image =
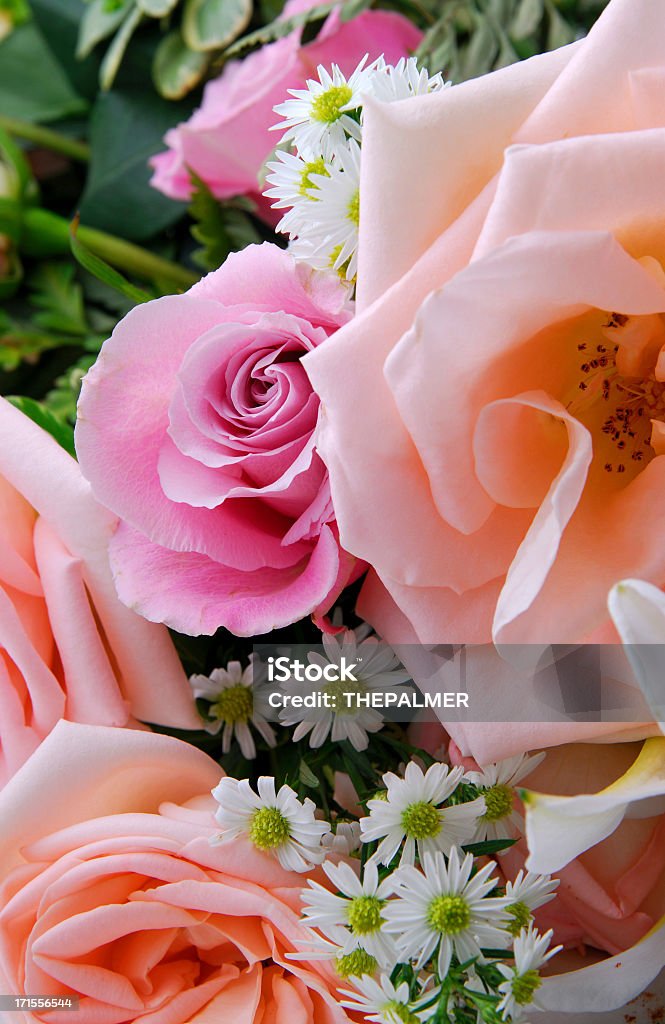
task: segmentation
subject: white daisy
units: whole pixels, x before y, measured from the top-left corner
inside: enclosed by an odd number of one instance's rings
[[[314,714],[310,708],[288,706],[281,710],[279,716],[281,724],[288,726],[296,725],[293,735],[295,742],[310,733],[309,743],[312,748],[319,748],[329,736],[335,742],[347,739],[358,752],[368,747],[368,733],[378,732],[384,724],[384,716],[379,710],[368,707],[357,707],[352,699],[344,696],[350,693],[365,696],[372,693],[401,692],[401,687],[410,677],[399,662],[391,648],[374,636],[359,640],[355,631],[348,630],[336,635],[322,634],[325,656],[314,651],[308,654],[308,663],[325,668],[332,664],[339,667],[341,676],[343,659],[346,665],[358,665],[354,671],[357,681],[342,680],[333,682],[312,683],[305,680],[292,679],[282,685],[287,694],[305,696],[315,691],[330,695],[331,708],[317,708]]]
[[[477,959],[483,962],[482,948],[505,949],[510,945],[510,935],[501,927],[505,920],[505,898],[487,896],[497,886],[497,879],[490,876],[495,864],[490,862],[471,877],[475,859],[468,853],[461,862],[457,850],[452,849],[447,865],[442,853],[424,855],[422,872],[411,866],[398,869],[392,876],[396,898],[385,907],[386,930],[394,936],[400,958],[415,959],[417,969],[427,963],[438,951],[437,964],[439,979],[444,980],[454,954],[461,963]]]
[[[371,860],[389,865],[405,839],[400,865],[414,864],[416,849],[421,860],[426,853],[442,852],[448,855],[454,847],[463,845],[470,840],[476,830],[478,818],[485,812],[485,804],[482,797],[470,802],[444,807],[440,807],[453,793],[464,775],[461,767],[449,769],[447,765],[439,763],[432,765],[425,774],[413,760],[407,765],[403,779],[390,772],[384,775],[383,780],[387,790],[385,799],[373,799],[368,802],[369,816],[360,819],[361,835],[364,842],[382,840]]]
[[[364,1019],[379,1024],[416,1024],[420,1021],[425,1021],[431,1014],[431,1005],[437,997],[439,990],[433,990],[417,1001],[411,1002],[408,983],[403,982],[396,988],[387,975],[382,974],[379,981],[367,976],[362,978],[352,978],[356,990],[339,989],[340,994],[345,997],[340,1001],[342,1006],[355,1012],[363,1015]]]
[[[309,879],[309,888],[302,891],[303,913],[309,926],[315,927],[326,937],[340,946],[342,957],[361,947],[383,967],[392,968],[396,962],[395,946],[392,940],[383,930],[384,922],[383,911],[392,892],[390,877],[379,883],[378,870],[375,864],[366,864],[361,882],[350,865],[344,863],[334,864],[327,862],[323,868],[338,894]]]
[[[530,925],[528,930],[523,930],[516,938],[514,944],[514,962],[510,964],[497,962],[496,967],[505,979],[497,988],[502,997],[497,1007],[504,1020],[519,1021],[527,1007],[540,1008],[536,994],[541,984],[539,972],[543,965],[563,947],[559,946],[548,950],[553,933],[551,930],[542,936]]]
[[[284,784],[276,794],[274,777],[261,776],[258,780],[258,796],[252,789],[247,779],[239,781],[225,776],[212,792],[219,805],[214,816],[222,831],[210,841],[215,845],[230,841],[242,834],[246,835],[259,850],[275,855],[284,869],[300,872],[308,871],[311,865],[322,863],[326,854],[321,845],[321,836],[331,829],[328,823],[315,820],[314,814],[316,807],[308,797],[302,803],[291,788]]]
[[[265,717],[269,711],[268,704],[258,685],[254,685],[254,657],[252,653],[249,664],[243,671],[240,661],[230,661],[226,668],[217,668],[208,676],[197,674],[189,677],[195,699],[210,701],[208,712],[209,719],[204,726],[206,731],[215,735],[223,728],[222,747],[224,754],[229,752],[234,733],[244,758],[253,759],[256,755],[256,747],[250,728],[250,723],[271,748],[276,744],[275,734]]]
[[[368,90],[368,79],[375,67],[374,63],[366,67],[367,54],[348,78],[344,76],[337,65],[333,64],[330,73],[321,65],[317,68],[318,80],[308,80],[305,89],[288,90],[291,98],[273,108],[284,120],[273,126],[272,131],[285,129],[281,142],[291,141],[301,157],[306,160],[314,160],[323,155],[332,155],[340,146],[344,146],[349,137],[360,140],[361,134],[358,112],[362,102],[362,94]]]
[[[508,881],[506,887],[506,898],[508,902],[506,910],[512,919],[507,927],[512,935],[518,935],[521,930],[527,928],[531,923],[534,910],[554,899],[556,890],[560,883],[560,879],[553,879],[548,875],[541,875],[520,870],[514,881]]]
[[[514,806],[516,795],[516,785],[532,772],[546,756],[544,752],[536,755],[521,754],[484,767],[479,770],[466,773],[466,779],[480,790],[486,802],[487,810],[478,823],[478,829],[473,841],[501,840],[512,839],[521,833],[522,818]]]
[[[322,840],[322,845],[328,853],[336,853],[347,856],[359,850],[361,845],[360,828],[359,822],[337,822],[334,833],[332,830],[323,835]]]
[[[416,58],[410,58],[401,58],[396,65],[386,65],[384,61],[380,59],[372,76],[369,83],[369,91],[371,95],[382,102],[393,102],[439,91],[445,88],[450,87],[452,83],[444,82],[441,72],[430,77],[426,69],[419,69]]]
[[[309,208],[307,221],[301,223],[295,218],[290,222],[295,234],[297,228],[298,236],[292,243],[290,250],[296,259],[305,260],[319,270],[335,270],[348,281],[354,280],[357,273],[357,257],[360,211],[360,172],[361,150],[356,140],[350,140],[347,146],[338,148],[334,160],[327,166],[325,175],[312,173],[310,179],[317,190],[310,194],[316,198],[316,205]]]
[[[286,959],[295,961],[302,960],[309,962],[319,960],[333,961],[335,970],[339,977],[345,980],[378,973],[379,966],[375,958],[360,946],[345,954],[343,948],[339,943],[326,939],[312,929],[308,929],[311,937],[308,941],[302,940],[295,940],[297,945],[303,948],[301,952],[285,954]]]
[[[274,209],[287,209],[287,213],[283,216],[276,229],[284,233],[295,234],[309,223],[315,214],[313,205],[316,201],[318,188],[310,175],[329,176],[330,163],[321,156],[315,159],[307,161],[292,153],[278,150],[275,154],[276,159],[267,164],[268,173],[266,180],[272,187],[264,191],[264,195],[275,200],[272,204]]]

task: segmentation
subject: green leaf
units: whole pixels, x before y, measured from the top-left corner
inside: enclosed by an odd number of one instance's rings
[[[179,0],[137,0],[138,5],[146,16],[154,18],[161,18],[165,17],[174,9]]]
[[[74,222],[71,233],[71,249],[76,260],[86,270],[105,284],[131,299],[136,303],[142,303],[151,300],[152,296],[143,290],[132,284],[118,271],[113,268],[98,256],[89,250],[76,236],[76,232],[78,225]]]
[[[99,59],[97,55],[90,56],[84,60],[73,59],[76,48],[81,21],[86,11],[87,3],[82,0],[30,0],[32,14],[43,37],[47,42],[49,49],[76,93],[90,101],[97,93]]]
[[[207,70],[209,59],[207,54],[190,49],[185,42],[179,30],[175,30],[164,37],[156,50],[153,66],[153,79],[158,92],[167,99],[174,100],[181,99],[197,85]]]
[[[88,56],[98,43],[112,34],[118,29],[133,4],[133,0],[125,0],[114,6],[110,6],[107,0],[92,0],[86,7],[80,25],[76,53],[78,61]]]
[[[191,229],[192,237],[203,246],[193,254],[193,258],[197,265],[206,270],[217,269],[224,261],[230,252],[239,250],[250,244],[260,242],[261,238],[247,214],[252,205],[246,201],[236,200],[221,204],[214,196],[205,183],[190,169],[190,176],[194,186],[194,190],[189,212],[195,222]]]
[[[348,0],[343,6],[341,13],[341,21],[346,22],[351,20],[359,15],[372,6],[373,0]]]
[[[547,6],[549,18],[549,27],[547,37],[547,49],[552,50],[568,44],[574,41],[577,37],[578,33],[574,26],[567,22],[556,9],[553,3],[549,2]]]
[[[309,767],[304,760],[301,760],[299,766],[299,779],[304,786],[314,789],[319,787],[319,780]]]
[[[54,438],[69,454],[75,457],[74,438],[73,427],[57,419],[49,409],[39,402],[24,396],[7,396],[8,401]]]
[[[100,95],[93,110],[90,138],[92,153],[89,175],[80,207],[82,222],[131,240],[142,240],[153,236],[179,219],[186,207],[169,199],[148,185],[152,171],[148,164],[149,157],[163,148],[163,135],[175,123],[189,116],[191,104],[177,105],[164,100],[148,89],[126,89]]]
[[[48,261],[40,264],[30,277],[29,286],[31,290],[30,303],[42,311],[35,314],[32,319],[33,323],[43,330],[83,337],[88,331],[84,307],[82,286],[75,280],[75,266],[70,262],[62,262]]]
[[[190,48],[197,51],[209,51],[223,48],[235,40],[244,30],[250,21],[252,10],[251,0],[186,0],[183,17],[182,28],[185,41]]]
[[[544,14],[544,0],[522,0],[509,26],[508,33],[513,40],[523,40],[537,32]]]
[[[461,848],[467,853],[471,853],[477,857],[486,855],[490,856],[510,848],[515,844],[516,840],[510,839],[487,840],[483,842],[464,844]]]
[[[288,18],[278,19],[248,34],[226,48],[224,52],[225,59],[238,56],[251,49],[265,45],[285,36],[296,29],[301,28],[311,22],[321,20],[341,5],[339,2],[326,2],[301,12]]]
[[[34,122],[47,122],[82,113],[86,110],[86,104],[74,91],[63,71],[53,56],[36,25],[30,22],[20,26],[0,43],[0,91],[2,112],[5,116]]]
[[[131,7],[115,35],[105,55],[101,65],[99,78],[101,90],[107,91],[111,89],[128,45],[143,16],[139,7]]]

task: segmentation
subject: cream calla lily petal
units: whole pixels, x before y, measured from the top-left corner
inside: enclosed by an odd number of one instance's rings
[[[630,661],[645,698],[654,715],[654,720],[659,722],[661,731],[665,732],[665,593],[657,587],[641,580],[627,579],[614,586],[609,594],[608,607],[623,642],[626,654]]]
[[[586,850],[600,842],[612,833],[622,821],[632,804],[665,796],[665,738],[658,737],[645,741],[639,755],[628,771],[616,781],[598,793],[573,796],[562,796],[542,794],[529,790],[522,790],[522,797],[526,810],[526,835],[529,851],[527,866],[529,870],[544,874],[553,873],[561,869]],[[631,814],[640,815],[640,807],[631,809]],[[647,813],[657,813],[650,804]]]
[[[545,978],[539,991],[539,1005],[549,1011],[555,1011],[558,1015],[564,1013],[574,1013],[576,1022],[584,1012],[601,1013],[621,1008],[625,1012],[627,1004],[650,986],[665,965],[665,917],[663,917],[645,937],[626,951],[585,968],[575,971]],[[638,1018],[621,1015],[620,1020],[634,1020]]]

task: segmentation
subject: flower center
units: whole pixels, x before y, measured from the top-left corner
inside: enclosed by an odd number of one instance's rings
[[[323,690],[333,698],[331,710],[340,715],[355,715],[358,710],[358,705],[353,697],[346,697],[345,694],[354,694],[363,695],[367,693],[367,687],[361,679],[354,681],[338,680],[325,684]]]
[[[436,837],[441,830],[441,814],[431,803],[424,801],[419,801],[408,806],[402,813],[402,825],[407,837],[420,840]]]
[[[519,901],[505,908],[507,912],[514,920],[505,925],[506,929],[511,935],[515,936],[519,935],[522,930],[527,928],[532,918],[532,914],[530,908],[523,901]]]
[[[231,724],[241,721],[247,721],[253,714],[253,697],[251,689],[241,684],[236,684],[222,691],[218,696],[216,701],[210,708],[210,713],[218,719],[226,723]]]
[[[300,195],[314,200],[316,197],[309,195],[309,191],[318,187],[311,179],[312,173],[329,177],[329,172],[327,171],[323,157],[317,159],[306,163],[301,173],[299,188],[298,190]]]
[[[356,190],[349,203],[347,210],[347,217],[357,228],[359,224],[360,202],[359,190]]]
[[[277,808],[265,807],[256,810],[252,816],[249,834],[251,840],[255,846],[264,851],[272,850],[284,844],[290,837],[290,826],[288,821]]]
[[[602,471],[627,482],[660,451],[665,435],[665,382],[656,379],[656,347],[665,341],[665,324],[661,333],[655,317],[630,317],[613,312],[601,327],[604,342],[580,340],[577,344],[578,364],[576,378],[576,395],[567,407],[577,417],[584,420],[595,435],[594,445]],[[626,362],[622,363],[622,340],[628,355],[634,347],[645,352],[642,366],[633,363],[634,375],[625,371]],[[644,362],[652,364],[652,370],[644,369]]]
[[[418,1017],[410,1011],[408,1006],[395,1000],[392,1000],[383,1007],[383,1015],[390,1019],[401,1022],[401,1024],[420,1024]]]
[[[468,928],[471,918],[471,913],[468,903],[462,896],[441,895],[434,898],[429,905],[427,916],[428,923],[435,930],[447,935],[457,935]]]
[[[351,87],[344,83],[344,85],[332,86],[319,94],[313,102],[311,108],[311,118],[316,121],[329,124],[334,123],[342,116],[342,110],[350,101],[353,94]]]
[[[495,822],[504,818],[510,814],[513,808],[513,804],[514,792],[512,788],[504,784],[498,784],[482,791],[482,796],[484,797],[486,805],[486,811],[482,818],[489,822]]]
[[[348,908],[348,921],[353,933],[357,935],[365,935],[378,931],[383,923],[381,912],[385,902],[374,896],[361,896],[353,899]]]
[[[361,977],[374,974],[378,965],[376,959],[364,950],[360,948],[354,950],[350,953],[337,958],[336,963],[336,970],[339,976],[345,979],[352,977]]]
[[[537,971],[531,970],[521,975],[515,976],[511,983],[511,988],[514,999],[520,1005],[526,1005],[532,1002],[533,996],[541,984],[541,979]]]

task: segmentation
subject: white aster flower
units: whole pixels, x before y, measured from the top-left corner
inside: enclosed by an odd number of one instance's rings
[[[308,797],[302,803],[291,788],[284,784],[276,794],[274,777],[263,776],[258,779],[258,795],[252,789],[247,779],[239,781],[225,776],[212,792],[219,805],[214,816],[222,831],[210,841],[215,845],[230,841],[244,833],[259,850],[273,854],[285,869],[300,872],[309,871],[311,864],[319,864],[325,859],[325,852],[321,846],[321,838],[330,828],[328,823],[315,820],[314,814],[316,807]]]
[[[317,201],[318,185],[311,179],[313,174],[325,177],[329,175],[330,164],[322,156],[308,161],[293,153],[279,150],[275,153],[276,159],[267,164],[268,173],[266,180],[272,187],[264,191],[264,195],[274,200],[272,204],[274,209],[287,209],[287,213],[283,216],[276,229],[284,233],[295,235],[309,224],[317,212],[313,204]]]
[[[308,80],[305,89],[288,90],[291,98],[273,108],[284,120],[273,126],[272,131],[285,129],[281,142],[291,141],[302,158],[306,160],[315,160],[322,155],[331,155],[351,137],[359,141],[361,137],[358,111],[362,102],[362,94],[368,90],[368,80],[374,68],[374,63],[366,67],[367,54],[347,79],[334,63],[330,73],[321,65],[317,68],[318,80]]]
[[[309,927],[315,927],[327,938],[339,945],[342,956],[346,956],[360,947],[376,960],[380,966],[391,969],[397,961],[393,940],[383,931],[384,922],[383,911],[392,892],[390,877],[379,883],[378,870],[375,864],[366,864],[361,881],[349,864],[344,863],[334,864],[326,862],[323,868],[336,890],[337,895],[310,879],[308,883],[309,888],[302,891],[303,913]]]
[[[399,662],[391,648],[374,636],[360,640],[354,631],[348,630],[336,635],[322,634],[325,656],[313,651],[308,654],[308,662],[323,669],[332,665],[339,667],[339,681],[315,683],[292,679],[282,685],[286,694],[305,696],[315,691],[329,696],[332,707],[322,707],[315,710],[288,705],[279,712],[280,723],[286,726],[297,725],[292,738],[297,741],[309,733],[311,748],[319,748],[329,735],[334,742],[348,740],[358,752],[368,747],[368,733],[378,732],[383,727],[384,717],[380,710],[369,707],[356,706],[353,698],[347,698],[344,694],[357,694],[362,697],[374,693],[401,692],[402,684],[410,678]],[[353,673],[357,681],[342,679],[343,666],[358,665]]]
[[[361,150],[356,140],[350,140],[347,146],[338,148],[333,162],[326,166],[326,174],[311,173],[311,180],[317,191],[310,193],[316,200],[316,204],[308,209],[308,220],[301,223],[294,218],[291,223],[294,230],[298,228],[298,237],[293,240],[289,250],[296,259],[305,260],[319,270],[335,270],[348,281],[354,280],[357,273],[357,257],[360,211],[360,172]]]
[[[372,96],[382,102],[393,102],[439,91],[445,88],[450,87],[452,83],[444,82],[441,72],[430,77],[426,69],[419,69],[416,58],[401,58],[396,65],[386,65],[382,58],[378,62],[369,82],[369,91]]]
[[[379,1024],[414,1024],[418,1021],[425,1021],[431,1014],[431,1005],[438,995],[438,989],[428,992],[426,996],[414,1002],[410,1000],[409,985],[403,981],[398,987],[394,986],[387,975],[382,974],[379,981],[367,976],[362,978],[352,978],[356,990],[339,989],[340,994],[345,997],[341,1001],[342,1006],[356,1013],[362,1014],[365,1020]]]
[[[553,933],[551,930],[542,936],[530,925],[528,930],[523,930],[516,938],[514,944],[514,962],[510,964],[497,962],[496,967],[506,980],[499,984],[498,992],[503,996],[497,1007],[504,1020],[519,1021],[527,1007],[539,1008],[537,992],[541,984],[539,972],[543,965],[563,947],[559,946],[548,950]]]
[[[533,911],[551,901],[556,895],[555,891],[560,883],[560,879],[553,879],[548,875],[541,875],[520,870],[514,881],[508,881],[506,887],[507,913],[512,919],[507,927],[511,934],[515,936],[528,927],[532,921]]]
[[[255,665],[252,653],[249,665],[243,670],[240,661],[230,661],[226,668],[217,668],[208,676],[197,674],[189,677],[195,699],[209,700],[208,716],[213,720],[206,722],[204,729],[215,736],[223,727],[222,746],[224,754],[229,752],[234,733],[244,758],[253,759],[256,755],[256,747],[250,728],[250,723],[271,748],[276,744],[275,733],[266,719],[268,704],[254,680]]]
[[[546,756],[544,752],[536,755],[521,754],[482,768],[478,771],[466,772],[466,779],[480,790],[486,802],[487,810],[478,823],[478,829],[473,841],[502,840],[515,838],[521,832],[522,818],[515,808],[516,786],[538,766]]]
[[[361,819],[361,835],[364,842],[382,840],[371,860],[389,865],[405,839],[400,865],[412,865],[415,860],[416,847],[421,862],[425,854],[440,851],[448,856],[455,847],[469,842],[476,831],[478,818],[485,812],[485,804],[482,797],[470,802],[444,807],[439,806],[452,795],[464,775],[461,767],[449,769],[447,765],[439,763],[432,765],[425,774],[413,760],[407,765],[403,779],[389,772],[382,777],[387,790],[385,799],[373,799],[368,802],[369,816]]]
[[[438,952],[437,967],[440,980],[446,977],[454,954],[461,963],[477,959],[483,963],[482,948],[503,949],[510,945],[510,936],[502,927],[505,921],[505,898],[487,896],[496,887],[497,879],[489,876],[496,865],[490,862],[471,877],[474,866],[474,856],[468,853],[461,862],[457,850],[453,848],[447,865],[442,853],[424,855],[422,872],[411,866],[398,869],[392,876],[396,897],[385,907],[386,930],[394,936],[400,959],[415,959],[417,969],[427,963]]]
[[[322,845],[328,853],[336,853],[347,856],[359,850],[361,845],[360,828],[359,822],[337,822],[334,833],[332,830],[323,835],[322,840]]]

